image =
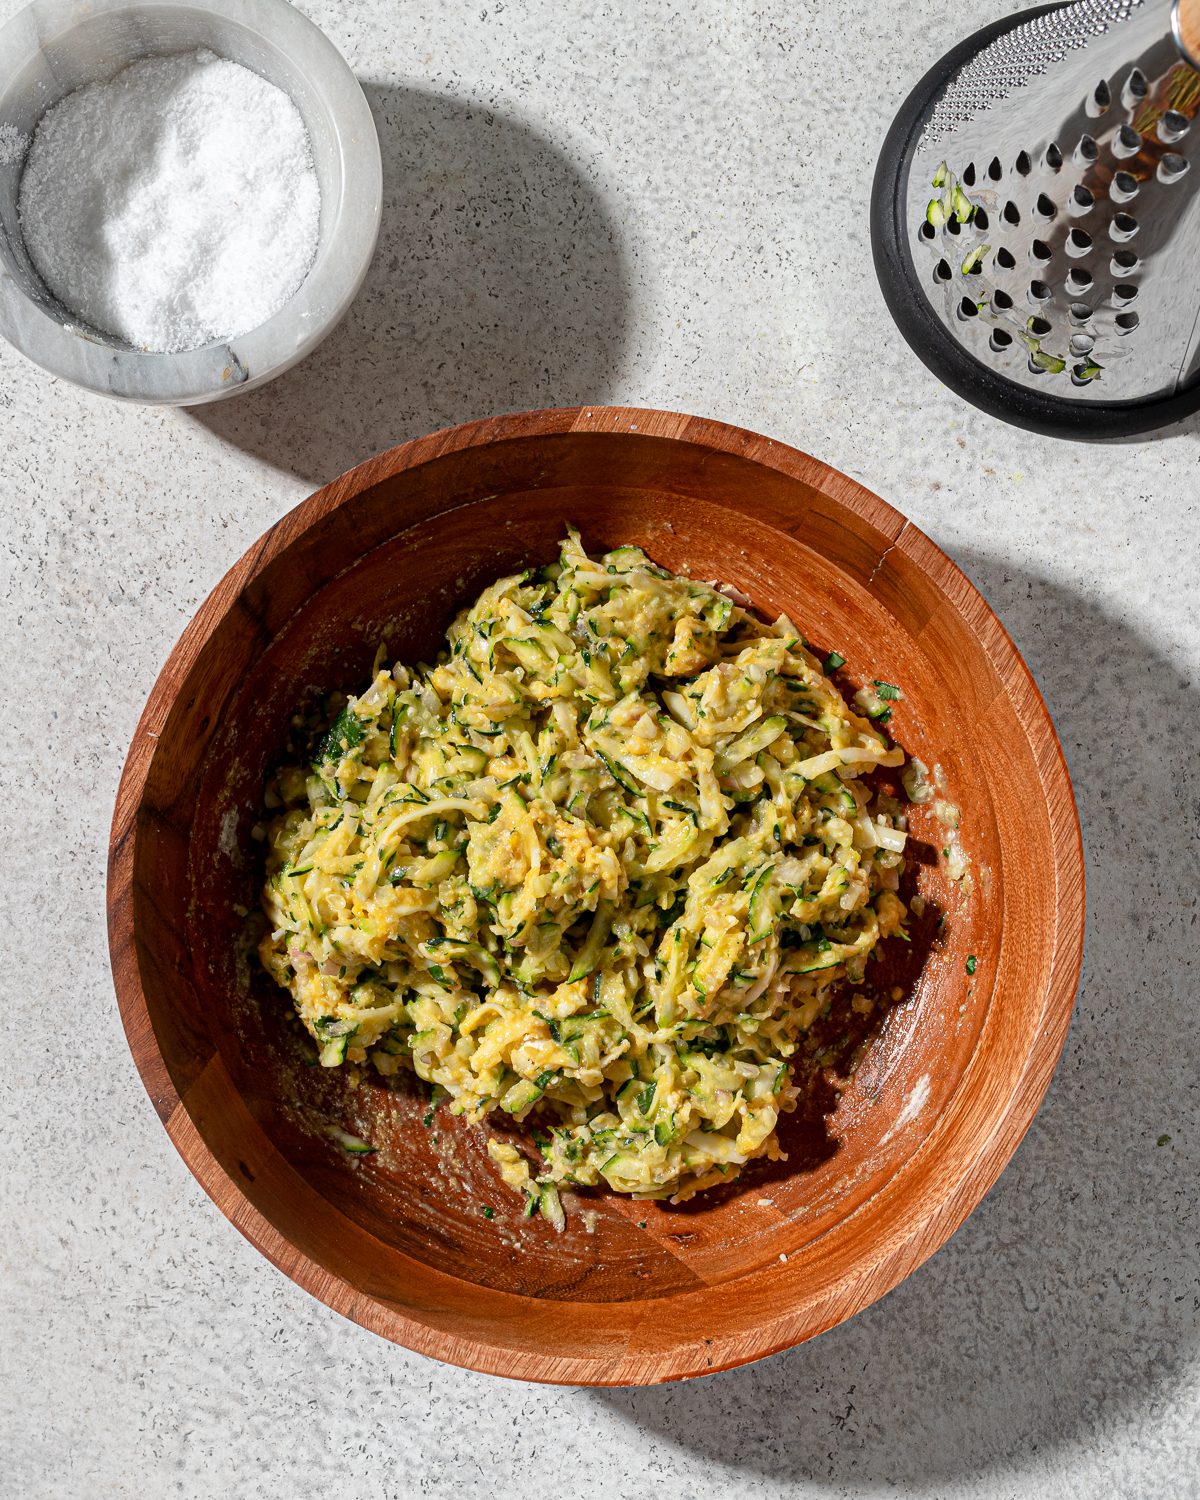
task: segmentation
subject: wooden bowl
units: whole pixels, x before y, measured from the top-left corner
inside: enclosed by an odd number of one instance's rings
[[[997,619],[963,574],[915,526],[852,480],[788,446],[718,423],[650,410],[579,408],[494,418],[415,440],[365,463],[312,496],[258,541],[215,589],[174,649],[148,701],[123,773],[112,828],[108,892],[111,957],[122,1019],[142,1079],[178,1151],[227,1218],[283,1272],[329,1306],[408,1348],[481,1372],[583,1385],[652,1383],[703,1374],[757,1359],[824,1331],[881,1297],[944,1242],[991,1187],[1034,1116],[1064,1041],[1081,963],[1085,894],[1080,833],[1065,762],[1035,682]],[[569,1206],[567,1232],[524,1218],[485,1155],[486,1131],[431,1112],[423,1084],[393,1089],[304,1065],[285,996],[244,960],[240,909],[256,905],[256,825],[266,769],[281,752],[291,712],[306,695],[364,684],[379,640],[404,661],[430,657],[455,610],[496,576],[551,559],[568,519],[595,549],[633,541],[668,568],[739,585],[770,618],[784,610],[818,647],[846,657],[845,685],[881,678],[903,688],[891,730],[910,753],[943,768],[948,797],[961,808],[971,891],[950,881],[939,847],[946,835],[927,807],[913,813],[912,874],[928,903],[905,964],[887,976],[901,992],[851,1075],[825,1072],[816,1115],[794,1121],[786,1164],[753,1163],[737,1184],[676,1207],[594,1193]],[[330,1124],[371,1137],[378,1154],[352,1159],[329,1135]]]

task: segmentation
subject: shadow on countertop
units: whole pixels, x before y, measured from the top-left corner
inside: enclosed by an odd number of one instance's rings
[[[1137,447],[1159,442],[1167,439],[1188,437],[1194,439],[1200,432],[1200,412],[1196,412],[1171,425],[1129,435],[1108,435],[1085,439],[1068,439],[1068,441],[1082,441],[1093,447]]]
[[[620,226],[573,162],[535,128],[488,109],[420,90],[363,85],[380,137],[383,165],[383,210],[379,246],[362,290],[338,329],[300,365],[254,392],[187,413],[226,441],[281,469],[320,484],[400,441],[462,421],[509,411],[610,400],[623,355],[630,276]]]
[[[983,1204],[940,1252],[878,1304],[816,1340],[756,1365],[676,1386],[591,1392],[589,1398],[618,1417],[746,1476],[852,1493],[861,1483],[923,1494],[957,1478],[1037,1472],[1059,1449],[1102,1448],[1113,1431],[1148,1428],[1159,1445],[1174,1439],[1185,1471],[1196,1453],[1172,1397],[1200,1350],[1200,1012],[1194,998],[1200,967],[1197,745],[1200,741],[1200,693],[1136,628],[1061,585],[1026,575],[989,556],[959,559],[1005,623],[1044,691],[1071,768],[1087,846],[1089,909],[1084,975],[1062,1059],[1042,1109],[1013,1160]],[[1112,1493],[1132,1493],[1114,1475]]]

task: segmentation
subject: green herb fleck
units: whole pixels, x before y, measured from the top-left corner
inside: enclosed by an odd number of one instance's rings
[[[836,651],[832,651],[825,660],[822,667],[823,673],[827,676],[832,672],[837,670],[845,665],[845,658]]]
[[[341,759],[343,743],[347,749],[352,749],[361,743],[364,736],[361,722],[351,708],[347,707],[342,710],[326,732],[318,741],[314,751],[313,765],[318,768],[324,761],[337,761]]]
[[[1157,1141],[1157,1146],[1162,1147],[1171,1142],[1172,1138],[1169,1134],[1162,1134]]]
[[[971,955],[966,958],[965,968],[967,975],[973,975],[976,971],[977,963],[977,959],[975,955]]]

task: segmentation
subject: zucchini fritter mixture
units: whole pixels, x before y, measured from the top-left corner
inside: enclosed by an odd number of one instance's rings
[[[904,760],[872,723],[849,708],[789,619],[767,626],[709,584],[671,575],[630,546],[590,560],[572,530],[555,565],[498,581],[452,623],[437,665],[382,667],[361,697],[330,701],[309,729],[308,764],[283,764],[266,789],[272,813],[263,906],[272,928],[259,947],[264,966],[289,992],[327,1067],[371,1063],[385,1077],[405,1067],[450,1094],[453,1110],[477,1122],[496,1110],[537,1127],[541,1171],[510,1143],[490,1143],[506,1181],[561,1227],[557,1184],[607,1184],[618,1192],[677,1200],[735,1177],[750,1158],[779,1155],[776,1121],[796,1104],[788,1063],[840,981],[858,985],[881,938],[904,935],[905,908],[896,893],[905,840],[889,798],[873,799],[860,775]]]

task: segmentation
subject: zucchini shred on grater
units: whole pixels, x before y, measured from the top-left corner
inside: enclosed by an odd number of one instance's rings
[[[883,146],[873,186],[871,225],[875,265],[885,299],[905,339],[931,370],[960,396],[1002,419],[1052,436],[1124,436],[1169,424],[1200,408],[1200,172],[1189,169],[1188,146],[1200,146],[1199,0],[1080,0],[1013,15],[970,37],[933,67],[902,106]]]

